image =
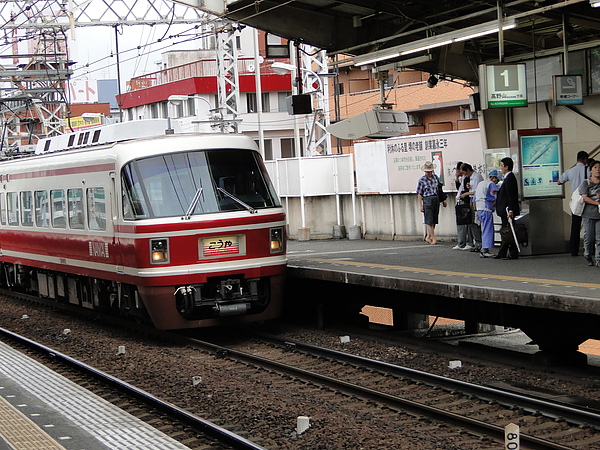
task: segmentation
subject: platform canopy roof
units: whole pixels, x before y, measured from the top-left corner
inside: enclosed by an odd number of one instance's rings
[[[246,24],[279,36],[327,50],[329,55],[349,55],[354,57],[354,65],[380,59],[374,64],[390,67],[406,66],[437,74],[460,78],[474,83],[478,80],[477,68],[480,63],[516,62],[564,53],[566,48],[571,51],[597,47],[600,43],[600,8],[592,8],[590,0],[525,0],[503,1],[468,0],[237,0],[205,0],[201,8],[239,23]],[[499,25],[504,29],[498,33]]]

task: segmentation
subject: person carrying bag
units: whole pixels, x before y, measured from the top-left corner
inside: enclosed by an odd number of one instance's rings
[[[460,202],[455,205],[456,221],[456,225],[468,225],[472,223],[472,214],[471,207],[470,203]]]

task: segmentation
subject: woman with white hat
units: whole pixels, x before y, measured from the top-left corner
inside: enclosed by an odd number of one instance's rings
[[[434,231],[438,221],[440,203],[438,193],[438,188],[441,183],[438,177],[434,174],[435,166],[432,162],[428,161],[422,166],[422,170],[426,173],[418,180],[417,192],[419,201],[420,209],[424,214],[424,220],[426,227],[426,235],[425,240],[430,244],[434,246],[437,242]],[[447,205],[446,201],[442,201],[445,208]]]

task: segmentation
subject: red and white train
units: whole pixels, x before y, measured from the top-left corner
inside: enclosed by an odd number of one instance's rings
[[[181,329],[276,319],[281,313],[286,260],[285,215],[254,143],[250,138],[235,134],[176,134],[167,120],[155,119],[105,126],[40,140],[35,155],[0,162],[0,285],[88,308],[109,311],[141,320],[149,319],[159,329]]]

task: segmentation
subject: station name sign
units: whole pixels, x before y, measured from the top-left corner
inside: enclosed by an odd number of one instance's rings
[[[527,89],[526,64],[499,64],[495,65],[480,65],[481,95],[481,109],[493,108],[522,107],[527,106]]]

